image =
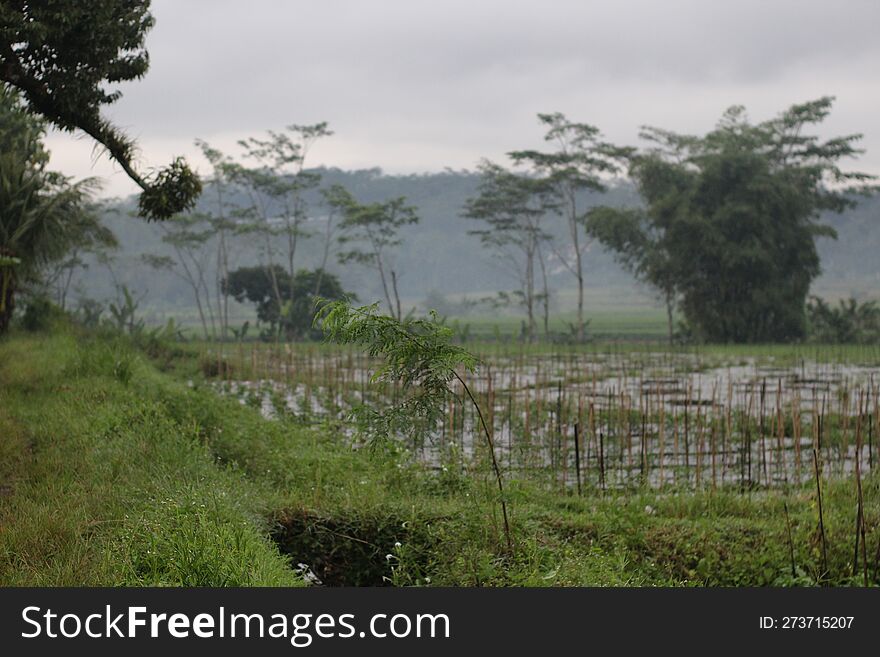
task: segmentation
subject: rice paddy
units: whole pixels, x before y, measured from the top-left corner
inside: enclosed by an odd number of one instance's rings
[[[483,364],[468,382],[485,414],[505,476],[537,482],[549,490],[580,492],[635,488],[695,490],[728,488],[743,491],[784,488],[818,479],[847,477],[872,471],[878,462],[877,427],[880,378],[876,376],[880,353],[876,349],[788,348],[782,353],[756,347],[752,354],[742,348],[688,349],[592,347],[586,349],[487,344],[476,350]],[[395,403],[408,393],[398,386],[370,380],[377,364],[355,349],[303,344],[206,345],[202,359],[204,371],[215,376],[216,389],[260,408],[267,418],[283,414],[305,424],[323,424],[357,446],[348,416],[361,403],[379,407]],[[418,433],[418,438],[400,436],[398,447],[430,468],[474,469],[487,457],[485,444],[476,432],[476,416],[455,385],[443,421]]]

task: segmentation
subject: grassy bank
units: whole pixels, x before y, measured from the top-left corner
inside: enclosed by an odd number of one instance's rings
[[[11,585],[303,585],[305,571],[330,584],[565,585],[774,585],[862,583],[864,560],[853,570],[856,491],[854,481],[822,482],[826,558],[819,528],[815,487],[792,488],[783,493],[640,491],[577,496],[541,491],[524,482],[507,481],[516,551],[506,553],[492,479],[484,463],[469,471],[428,471],[410,463],[406,453],[351,451],[335,425],[301,426],[291,420],[265,421],[257,410],[217,396],[197,375],[189,386],[193,356],[166,349],[154,351],[152,361],[125,341],[62,333],[38,336],[15,335],[0,342],[0,584]],[[876,476],[863,481],[869,580],[878,582],[876,550],[880,539],[880,489]]]

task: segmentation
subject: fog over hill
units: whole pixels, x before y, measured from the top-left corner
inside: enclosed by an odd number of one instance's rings
[[[443,172],[418,175],[385,175],[378,169],[359,170],[319,169],[323,186],[342,184],[362,203],[403,196],[417,209],[421,222],[401,229],[402,244],[391,255],[400,273],[400,292],[407,306],[445,305],[448,311],[463,312],[458,303],[464,296],[473,300],[516,288],[516,281],[502,261],[482,247],[478,238],[469,233],[478,223],[462,216],[466,200],[476,192],[480,176],[473,172],[447,170]],[[162,242],[163,225],[146,223],[129,214],[134,202],[127,200],[111,205],[105,219],[119,239],[121,245],[111,271],[95,262],[75,275],[70,298],[106,299],[114,297],[114,278],[143,297],[142,306],[160,314],[194,306],[192,292],[180,278],[169,272],[152,269],[142,261],[143,254],[174,256],[173,250]],[[880,268],[876,255],[880,246],[880,198],[859,198],[859,205],[841,215],[829,214],[823,220],[838,231],[839,240],[823,238],[818,242],[824,272],[812,288],[815,294],[831,298],[854,295],[862,299],[880,297]],[[592,243],[584,259],[587,291],[608,290],[611,298],[627,297],[630,303],[654,304],[651,291],[638,283],[600,245]],[[365,303],[382,297],[377,276],[361,265],[340,265],[333,256],[327,268],[339,276],[345,287]],[[314,233],[297,252],[296,268],[313,268],[319,264],[326,210],[316,192],[309,195],[309,229]],[[574,280],[549,249],[547,261],[555,311],[571,309]],[[627,181],[612,184],[607,192],[583,197],[584,205],[630,206],[638,203],[638,196]],[[260,253],[253,235],[232,240],[230,268],[260,263]],[[547,217],[547,227],[554,237],[554,249],[565,250],[567,242],[565,227],[559,217]],[[207,278],[215,279],[217,258],[209,246],[203,258]],[[209,193],[201,199],[198,211],[217,213]],[[246,203],[243,198],[232,198],[231,203]]]

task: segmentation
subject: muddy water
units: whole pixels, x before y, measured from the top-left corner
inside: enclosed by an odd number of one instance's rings
[[[880,372],[874,366],[802,361],[795,366],[781,366],[770,360],[744,359],[734,363],[708,362],[692,354],[655,353],[496,357],[467,379],[489,417],[497,454],[505,470],[564,486],[624,487],[637,485],[703,487],[711,486],[772,487],[805,481],[814,476],[813,448],[823,476],[850,476],[858,462],[863,472],[873,468],[880,457],[876,437],[876,404]],[[328,419],[344,420],[360,402],[383,406],[400,397],[402,391],[370,382],[371,362],[348,355],[310,357],[307,363],[289,357],[266,365],[267,378],[218,383],[218,390],[260,408],[266,417],[289,414],[306,423],[318,423]],[[472,409],[454,400],[444,421],[416,442],[404,442],[416,458],[435,468],[470,467],[487,453]],[[574,445],[575,424],[579,427],[578,451]],[[342,439],[351,440],[352,432],[342,429]],[[827,438],[836,427],[835,440]]]

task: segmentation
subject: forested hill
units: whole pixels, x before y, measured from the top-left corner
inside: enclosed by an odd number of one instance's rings
[[[341,184],[363,203],[403,196],[418,209],[419,224],[401,229],[402,244],[392,255],[401,274],[400,291],[407,304],[422,304],[429,295],[436,304],[441,294],[453,299],[487,297],[501,290],[512,290],[518,285],[509,267],[481,246],[478,238],[468,233],[479,224],[462,216],[465,200],[474,195],[480,179],[475,172],[451,171],[417,175],[386,175],[377,169],[350,171],[321,168],[322,186]],[[144,305],[156,308],[191,306],[191,291],[170,272],[153,270],[140,259],[143,254],[175,256],[171,248],[161,242],[162,229],[159,224],[148,224],[129,215],[131,200],[118,203],[105,219],[121,242],[111,276],[107,268],[93,263],[86,271],[78,275],[72,297],[108,298],[113,296],[113,277],[145,297]],[[839,240],[820,239],[819,248],[824,272],[813,291],[831,298],[853,294],[862,298],[880,297],[880,269],[876,256],[880,247],[880,198],[859,198],[859,206],[841,215],[829,215],[824,219],[838,231]],[[600,246],[592,244],[584,261],[587,288],[637,289],[648,304],[651,291],[639,286]],[[357,294],[363,302],[380,297],[377,279],[359,265],[340,266],[333,257],[328,268],[339,275],[346,289]],[[632,188],[626,182],[612,185],[608,192],[583,198],[585,208],[588,204],[633,205],[639,201]],[[255,264],[259,259],[253,236],[235,240],[230,268]],[[559,292],[574,287],[571,275],[548,253],[551,288]],[[297,267],[311,268],[319,262],[319,237],[313,237],[299,250]],[[314,232],[319,234],[326,211],[316,193],[309,197]],[[565,248],[566,234],[560,218],[548,220],[547,226],[554,235],[559,248]],[[207,272],[214,277],[216,257],[206,250],[204,257]],[[205,194],[198,210],[216,212],[211,194]],[[565,295],[560,295],[555,304],[565,307]]]

